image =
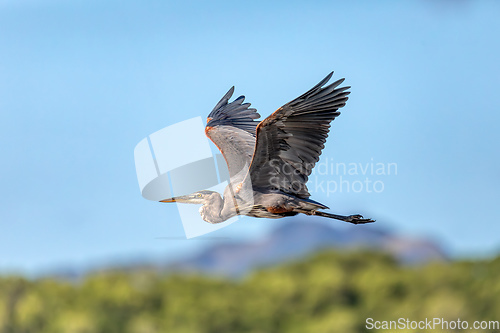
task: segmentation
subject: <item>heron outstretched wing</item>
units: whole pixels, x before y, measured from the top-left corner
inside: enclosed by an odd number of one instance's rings
[[[320,156],[329,133],[330,123],[341,113],[337,110],[344,106],[348,98],[347,87],[336,88],[345,80],[341,79],[327,86],[323,87],[333,76],[333,72],[307,92],[281,107],[259,124],[256,129],[256,146],[248,175],[254,188],[278,189],[282,191],[305,199],[310,196],[306,184],[307,180]]]
[[[232,102],[228,103],[234,91],[234,85],[222,98],[217,104],[208,116],[205,131],[206,135],[210,138],[222,153],[228,166],[230,177],[232,178],[239,174],[245,176],[247,168],[242,174],[240,171],[249,166],[254,152],[256,127],[259,122],[254,120],[260,117],[256,109],[250,107],[250,103],[243,103],[245,96],[240,96]]]

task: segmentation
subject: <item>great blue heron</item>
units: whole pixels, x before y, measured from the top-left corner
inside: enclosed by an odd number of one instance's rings
[[[318,211],[329,207],[309,199],[310,195],[305,184],[324,147],[331,123],[341,113],[337,110],[344,106],[348,98],[348,87],[337,88],[345,79],[338,80],[328,86],[324,86],[332,77],[333,71],[314,87],[302,95],[281,107],[261,122],[254,121],[260,117],[255,108],[249,108],[251,103],[243,103],[245,97],[241,96],[228,104],[234,90],[234,86],[224,95],[208,116],[205,132],[222,153],[227,163],[231,182],[225,189],[223,197],[217,192],[205,190],[159,201],[198,204],[202,204],[200,214],[205,221],[213,224],[222,222],[237,215],[244,215],[262,218],[279,218],[301,214],[322,216],[356,224],[375,222],[360,215],[344,216]]]

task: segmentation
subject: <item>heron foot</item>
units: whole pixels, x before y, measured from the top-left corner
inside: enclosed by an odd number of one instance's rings
[[[375,222],[375,220],[369,219],[364,219],[362,215],[357,214],[355,215],[350,215],[346,217],[344,221],[347,222],[354,224],[364,224],[371,223]]]
[[[364,224],[371,223],[375,222],[375,220],[363,218],[363,216],[358,214],[354,215],[345,216],[343,215],[338,215],[330,213],[315,210],[309,211],[299,209],[294,210],[299,213],[303,213],[309,215],[313,215],[325,217],[335,219],[354,224]]]

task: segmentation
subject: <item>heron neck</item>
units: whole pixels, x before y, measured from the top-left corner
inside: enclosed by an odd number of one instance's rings
[[[220,198],[221,202],[222,208],[220,212],[220,216],[221,222],[230,219],[230,218],[238,215],[237,208],[236,210],[234,199],[232,196],[227,196],[225,192],[223,198]]]
[[[238,215],[234,202],[233,197],[225,195],[222,198],[219,193],[214,193],[200,209],[200,213],[203,219],[207,222],[214,224],[220,223],[225,221],[232,217]]]
[[[226,220],[228,218],[224,218],[223,212],[224,210],[224,201],[218,192],[214,192],[201,208],[200,213],[203,219],[207,222],[214,224],[220,223]]]

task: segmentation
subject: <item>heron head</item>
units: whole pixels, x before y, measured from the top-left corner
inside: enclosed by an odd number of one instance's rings
[[[194,193],[187,195],[174,197],[167,199],[162,200],[159,202],[166,202],[164,203],[173,202],[183,203],[196,204],[205,204],[211,197],[214,193],[219,193],[212,191],[205,190],[201,191],[195,192]]]

